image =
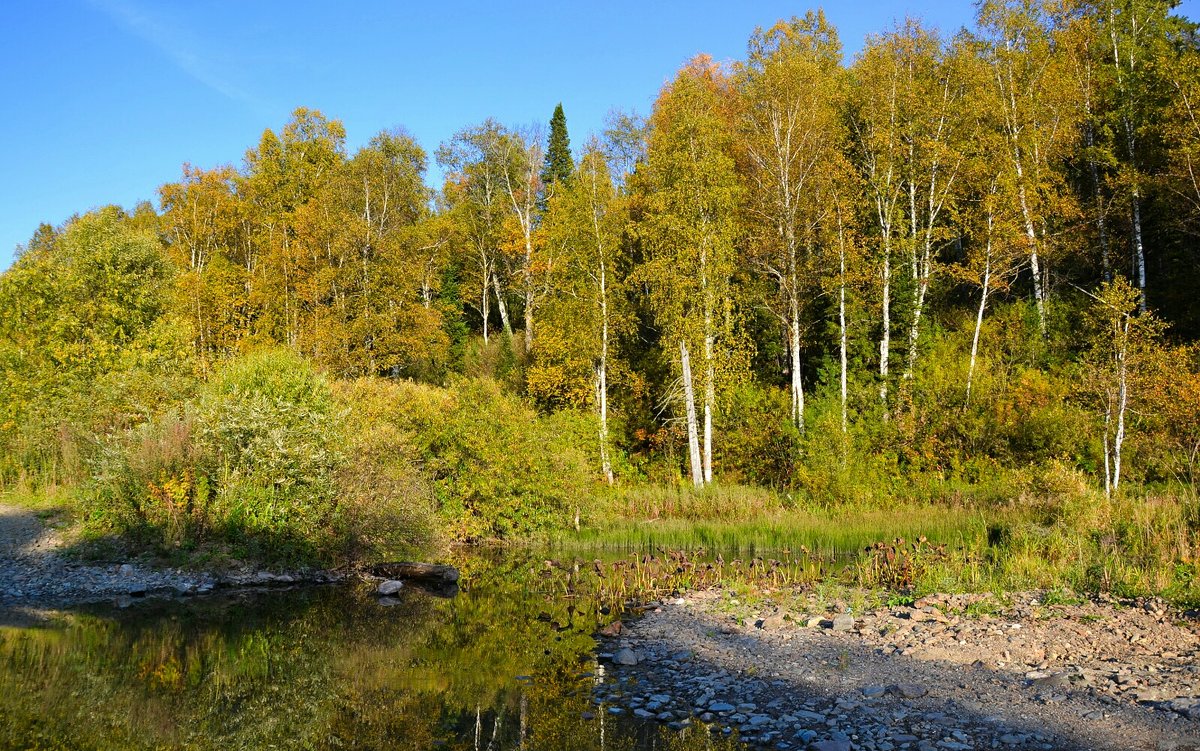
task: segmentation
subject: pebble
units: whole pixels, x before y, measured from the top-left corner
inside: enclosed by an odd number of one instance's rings
[[[854,616],[850,614],[839,614],[832,619],[830,628],[834,631],[848,631],[854,627],[856,620]]]

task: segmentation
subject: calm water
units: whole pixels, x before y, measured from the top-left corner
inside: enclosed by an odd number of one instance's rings
[[[331,587],[175,601],[135,601],[131,607],[91,606],[37,618],[0,610],[0,749],[258,749],[281,748],[344,749],[709,749],[714,741],[698,728],[678,733],[607,716],[584,720],[596,671],[594,631],[603,618],[598,600],[573,594],[570,576],[547,572],[533,560],[471,558],[463,562],[464,586],[455,597],[439,597],[406,588],[398,604],[384,608],[363,588]]]

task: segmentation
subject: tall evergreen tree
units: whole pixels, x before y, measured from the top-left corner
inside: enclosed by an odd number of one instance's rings
[[[561,102],[554,110],[550,123],[548,142],[541,178],[544,188],[544,204],[553,193],[555,183],[568,181],[574,168],[565,116]]]

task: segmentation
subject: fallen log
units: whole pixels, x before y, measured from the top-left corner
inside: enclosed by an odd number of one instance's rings
[[[390,579],[406,579],[453,583],[458,581],[459,573],[457,569],[448,565],[413,562],[389,562],[375,565],[369,569],[373,575]]]

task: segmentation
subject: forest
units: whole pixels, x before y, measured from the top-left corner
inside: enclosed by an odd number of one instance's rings
[[[1155,559],[1153,590],[1193,582],[1200,537],[1200,35],[1166,0],[984,0],[972,29],[949,35],[910,19],[874,36],[847,62],[838,33],[819,10],[759,28],[734,62],[695,56],[662,87],[648,116],[614,110],[603,133],[570,134],[561,104],[544,125],[468,124],[429,152],[398,126],[349,154],[341,121],[301,106],[279,130],[266,130],[238,162],[210,168],[191,166],[132,211],[110,206],[39,227],[0,280],[0,486],[11,495],[73,504],[97,540],[109,534],[153,548],[307,561],[379,556],[439,541],[518,541],[623,519],[784,520],[804,510],[836,521],[856,509],[1019,517],[1031,558],[1054,560],[1078,541],[1080,574],[1114,551]],[[436,190],[425,184],[431,158],[446,177]]]

